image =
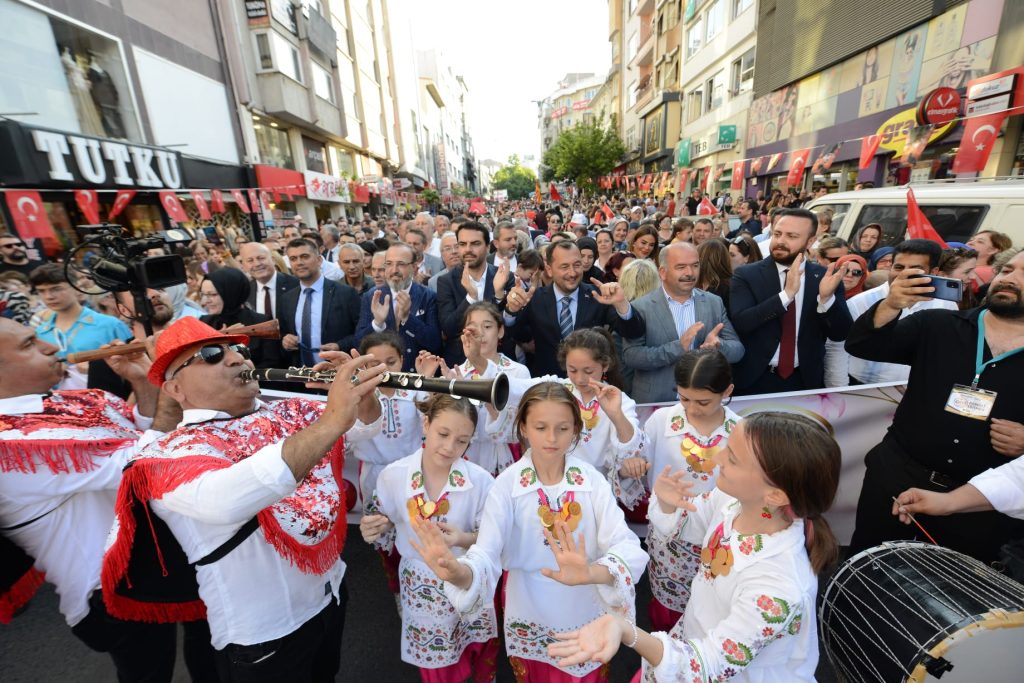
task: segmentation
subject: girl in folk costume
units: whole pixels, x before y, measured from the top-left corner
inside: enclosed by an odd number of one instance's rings
[[[463,347],[467,360],[457,368],[459,374],[466,379],[491,379],[499,373],[505,373],[511,378],[530,379],[530,372],[525,366],[498,352],[498,345],[504,334],[504,326],[501,313],[491,302],[478,302],[468,306],[463,319]],[[487,417],[482,411],[478,419],[475,437],[466,454],[467,459],[479,465],[495,476],[513,462],[513,454],[506,439],[497,434],[491,434],[486,431]]]
[[[727,446],[713,456],[719,468],[717,488],[697,498],[689,498],[694,484],[686,471],[672,472],[667,465],[658,478],[649,509],[654,534],[702,544],[701,563],[684,616],[669,633],[646,633],[619,615],[605,615],[577,631],[557,635],[560,642],[548,649],[567,668],[588,661],[608,661],[622,643],[635,649],[644,659],[643,681],[665,682],[734,680],[773,683],[813,681],[818,659],[815,601],[818,575],[838,557],[837,542],[822,515],[831,506],[837,490],[841,462],[840,449],[830,435],[808,418],[785,413],[763,411],[743,420],[733,429]]]
[[[514,421],[516,435],[526,450],[522,459],[498,476],[484,508],[477,541],[464,556],[456,559],[441,529],[430,520],[414,519],[412,527],[420,540],[411,542],[428,565],[444,582],[445,595],[463,615],[474,615],[489,606],[502,570],[506,571],[504,617],[505,644],[518,683],[592,682],[607,680],[607,667],[584,661],[566,671],[560,671],[546,649],[556,631],[578,628],[608,610],[633,617],[636,584],[648,559],[635,535],[629,530],[605,476],[588,463],[570,452],[584,429],[576,400],[562,383],[543,382],[524,393]]]
[[[498,648],[496,620],[492,606],[465,620],[444,595],[442,584],[410,543],[415,520],[433,520],[453,553],[461,555],[476,541],[478,525],[494,478],[481,468],[463,459],[474,432],[478,412],[468,400],[438,393],[419,405],[423,416],[424,447],[386,467],[378,479],[376,491],[359,526],[365,540],[385,550],[396,545],[402,556],[399,571],[401,576],[402,660],[418,667],[424,683],[486,683],[495,679]]]
[[[725,405],[733,390],[731,367],[723,354],[713,349],[687,351],[675,366],[675,376],[679,403],[659,409],[650,416],[644,427],[648,442],[646,454],[651,465],[648,488],[653,489],[653,475],[669,467],[673,473],[686,472],[685,478],[693,484],[693,495],[699,495],[714,488],[718,473],[713,456],[726,446],[730,433],[741,418]],[[651,623],[655,630],[670,630],[682,615],[690,595],[691,582],[699,567],[701,546],[648,532],[647,541],[651,558],[649,569],[653,597],[648,608]],[[621,488],[631,502],[644,491],[640,479],[624,479]]]
[[[512,430],[512,417],[515,413],[515,406],[523,392],[540,381],[561,382],[574,397],[582,422],[581,436],[570,453],[593,466],[606,477],[613,468],[630,467],[641,473],[645,471],[646,463],[643,457],[646,437],[638,422],[635,402],[620,389],[621,381],[615,348],[610,333],[600,328],[574,330],[562,343],[559,350],[559,363],[566,369],[568,380],[553,376],[524,380],[510,379],[510,395],[508,405],[498,418],[488,425],[488,432],[509,435]]]

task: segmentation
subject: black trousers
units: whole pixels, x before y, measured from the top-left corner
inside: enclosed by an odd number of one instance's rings
[[[176,654],[176,636],[177,624],[154,624],[121,620],[109,615],[103,602],[101,592],[97,589],[89,599],[89,614],[72,628],[72,633],[92,650],[109,654],[115,665],[119,683],[164,683],[172,680]]]
[[[783,378],[768,368],[750,385],[737,393],[741,395],[750,395],[770,393],[779,393],[804,390],[809,388],[804,381],[800,368],[798,366],[788,378]]]
[[[904,525],[892,514],[893,498],[905,490],[914,487],[932,491],[947,492],[957,488],[961,483],[934,476],[926,467],[911,459],[895,441],[888,437],[866,454],[867,469],[856,512],[856,524],[850,547],[851,555],[887,541],[902,540],[929,541],[914,525]],[[916,515],[917,519],[939,545],[967,554],[987,564],[999,559],[999,550],[1003,544],[1022,536],[1024,523],[993,511],[989,512],[965,513],[942,517]]]
[[[324,609],[290,634],[274,640],[252,645],[229,645],[214,654],[222,683],[255,683],[287,681],[295,683],[332,683],[340,667],[341,644],[348,596],[344,581],[339,590],[339,600],[332,599]]]

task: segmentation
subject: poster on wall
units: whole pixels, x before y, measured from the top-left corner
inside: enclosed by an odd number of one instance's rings
[[[927,37],[927,24],[910,30],[896,37],[889,86],[886,97],[886,108],[892,108],[907,104],[915,100],[925,51],[925,45]]]
[[[793,134],[794,121],[799,93],[798,84],[793,84],[757,99],[751,104],[747,137],[747,148],[756,147],[787,139]]]

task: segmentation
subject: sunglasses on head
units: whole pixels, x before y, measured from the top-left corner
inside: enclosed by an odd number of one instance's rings
[[[736,246],[743,256],[749,256],[749,246],[746,242],[743,237],[737,237],[732,239],[731,243]]]
[[[191,356],[166,379],[171,379],[179,372],[193,363],[197,360],[202,359],[207,365],[214,365],[220,363],[224,358],[229,349],[241,355],[245,360],[249,360],[251,357],[249,349],[246,345],[239,343],[234,344],[212,344],[203,346]]]

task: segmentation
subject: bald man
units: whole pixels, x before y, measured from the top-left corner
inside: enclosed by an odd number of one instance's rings
[[[299,286],[299,279],[289,274],[280,273],[275,269],[269,248],[259,243],[252,242],[241,245],[239,252],[239,259],[244,270],[252,278],[248,302],[250,307],[269,318],[276,318],[278,313],[278,296]]]

